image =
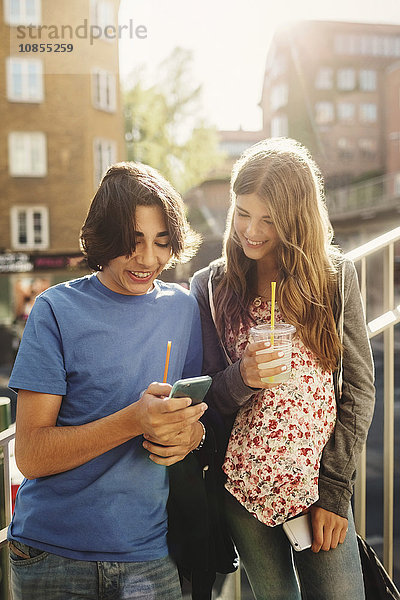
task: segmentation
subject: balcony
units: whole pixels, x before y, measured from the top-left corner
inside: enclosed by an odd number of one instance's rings
[[[395,519],[394,506],[400,506],[400,465],[393,458],[400,455],[400,431],[395,440],[395,427],[400,427],[400,368],[395,369],[395,361],[399,361],[400,339],[400,285],[395,268],[395,251],[400,243],[400,227],[391,231],[346,254],[354,261],[358,270],[361,292],[366,310],[369,334],[373,350],[376,368],[377,405],[366,448],[360,461],[354,495],[354,512],[358,532],[369,541],[382,558],[386,569],[400,586],[400,542],[399,521]],[[3,484],[0,488],[2,499],[0,542],[3,576],[0,582],[0,597],[6,599],[6,579],[3,574],[7,571],[6,526],[11,517],[11,482],[10,461],[12,444],[15,434],[15,425],[0,433],[0,446],[3,456]],[[246,581],[243,573],[238,573],[226,578],[219,600],[250,600],[253,596],[246,583],[241,588],[241,580]],[[377,179],[370,189],[370,196],[363,200],[363,211],[373,207],[374,190],[387,190],[395,181],[386,177]],[[400,198],[388,193],[384,198],[385,204],[400,202]],[[358,195],[354,190],[352,207],[359,212]],[[340,204],[339,199],[335,207],[339,210]]]
[[[363,182],[327,192],[327,204],[330,218],[334,223],[355,218],[367,219],[377,214],[394,211],[400,212],[400,177],[396,174],[390,174],[370,179]]]

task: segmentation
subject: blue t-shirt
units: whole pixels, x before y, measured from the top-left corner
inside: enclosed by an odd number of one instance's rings
[[[153,381],[162,381],[168,340],[172,341],[168,378],[169,384],[182,377],[198,376],[201,372],[202,348],[200,318],[196,302],[182,287],[155,280],[153,289],[148,294],[136,296],[122,295],[109,290],[93,275],[57,285],[47,290],[38,297],[29,317],[9,383],[10,387],[63,396],[57,426],[75,426],[90,422],[113,413],[138,400],[142,391]],[[158,559],[168,554],[166,542],[168,481],[167,468],[152,462],[142,445],[143,437],[138,436],[76,468],[56,475],[23,481],[18,492],[14,514],[9,530],[9,537],[38,548],[66,557],[85,560],[114,561],[141,561]]]

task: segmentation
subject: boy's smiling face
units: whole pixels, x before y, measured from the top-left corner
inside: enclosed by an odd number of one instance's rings
[[[152,288],[154,280],[163,270],[171,257],[171,244],[164,214],[160,206],[137,206],[135,216],[136,249],[130,256],[120,256],[111,260],[97,275],[98,279],[109,289],[122,295],[140,295],[145,294]]]

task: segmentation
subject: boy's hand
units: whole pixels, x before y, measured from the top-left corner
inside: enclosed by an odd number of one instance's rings
[[[204,402],[197,405],[191,406],[191,398],[167,398],[171,388],[170,384],[152,383],[133,406],[137,412],[136,417],[139,421],[142,434],[148,439],[156,443],[164,446],[168,446],[177,439],[185,442],[177,445],[187,446],[193,443],[193,433],[184,433],[187,428],[191,431],[191,426],[196,423],[208,407]],[[177,438],[180,434],[181,438]]]
[[[143,443],[143,447],[150,452],[149,458],[154,462],[161,465],[169,466],[183,459],[190,452],[198,446],[203,436],[204,431],[202,425],[197,421],[170,439],[168,444],[158,445],[157,441],[146,435]]]

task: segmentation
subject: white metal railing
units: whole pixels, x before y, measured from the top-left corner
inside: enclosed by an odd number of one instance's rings
[[[0,530],[0,548],[6,543],[7,537],[7,526],[11,520],[12,512],[11,480],[10,463],[10,445],[15,436],[15,423],[7,429],[1,432],[0,433],[0,447],[2,450],[4,459],[3,464],[4,498],[0,500],[2,503],[4,500],[5,516],[5,522],[6,526]]]
[[[386,569],[391,576],[393,572],[393,526],[394,504],[394,326],[400,322],[400,304],[395,306],[394,281],[394,247],[396,242],[400,241],[400,226],[352,251],[348,252],[346,256],[356,263],[360,263],[360,288],[366,310],[368,306],[367,258],[383,251],[383,310],[382,314],[368,323],[369,338],[372,338],[383,332],[384,397],[384,471],[383,475],[384,487],[384,505],[383,562]],[[360,534],[365,536],[366,507],[366,456],[364,451],[359,467],[355,489],[355,518],[357,530]]]

